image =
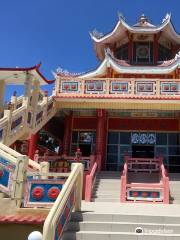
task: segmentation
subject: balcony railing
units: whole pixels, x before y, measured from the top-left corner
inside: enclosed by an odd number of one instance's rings
[[[124,78],[97,78],[91,79],[69,78],[63,77],[65,78],[58,78],[56,83],[56,87],[55,96],[60,97],[64,97],[97,98],[138,98],[163,99],[178,99],[180,96],[180,79],[160,79]]]

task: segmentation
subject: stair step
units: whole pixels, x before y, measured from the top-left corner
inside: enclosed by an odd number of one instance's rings
[[[138,227],[142,229],[144,233],[148,233],[158,231],[162,233],[165,232],[167,233],[180,234],[180,224],[161,224],[145,223],[117,222],[95,222],[85,221],[83,222],[70,222],[67,227],[67,230],[70,231],[102,231],[107,232],[105,231],[112,232],[121,232],[121,233],[125,232],[134,233]]]
[[[93,240],[91,239],[96,240],[179,240],[180,238],[180,234],[143,234],[124,232],[125,233],[118,232],[114,232],[88,231],[82,231],[78,232],[65,232],[62,239],[65,240]]]

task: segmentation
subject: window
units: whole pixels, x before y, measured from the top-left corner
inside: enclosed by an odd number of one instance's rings
[[[128,60],[128,44],[125,44],[123,45],[117,49],[116,54],[115,52],[116,58],[123,60]]]
[[[134,42],[133,53],[133,62],[138,64],[139,63],[153,63],[153,43],[151,42]]]
[[[171,53],[170,49],[169,49],[165,47],[160,44],[158,46],[158,61],[163,61],[172,59],[171,58]]]
[[[157,133],[156,136],[156,144],[159,145],[167,145],[167,134],[165,133]]]

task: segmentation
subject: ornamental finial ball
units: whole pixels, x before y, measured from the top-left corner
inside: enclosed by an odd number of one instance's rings
[[[28,240],[42,240],[42,234],[38,231],[34,231],[30,233],[28,237]]]

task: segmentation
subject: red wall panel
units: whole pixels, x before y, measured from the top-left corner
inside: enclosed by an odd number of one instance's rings
[[[147,130],[154,131],[179,131],[179,120],[177,119],[134,119],[130,118],[125,119],[115,118],[110,118],[109,121],[108,125],[110,130],[136,130],[149,131]]]
[[[96,129],[97,123],[97,119],[93,117],[82,117],[80,118],[74,118],[73,121],[73,129],[83,129],[81,130],[90,129]]]

